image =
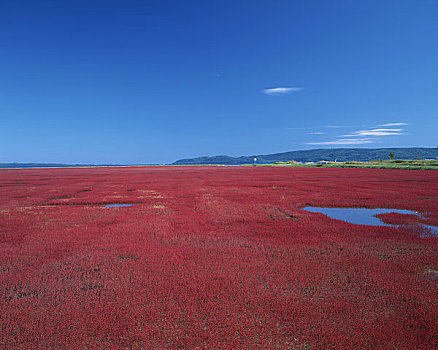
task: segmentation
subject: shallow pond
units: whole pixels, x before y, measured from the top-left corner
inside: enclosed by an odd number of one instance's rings
[[[426,235],[430,234],[434,235],[438,235],[438,227],[419,223],[415,225],[394,225],[385,223],[375,215],[393,213],[415,215],[421,218],[421,214],[415,211],[396,209],[387,209],[379,208],[375,209],[359,208],[336,208],[314,207],[306,207],[301,209],[311,212],[324,214],[333,219],[340,220],[354,224],[363,225],[379,226],[402,227],[409,227],[413,229],[420,229]]]
[[[129,207],[135,205],[133,204],[107,204],[109,205],[104,205],[104,207]]]

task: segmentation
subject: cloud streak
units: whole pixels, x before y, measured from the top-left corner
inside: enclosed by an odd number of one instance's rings
[[[336,129],[339,128],[347,128],[351,126],[339,125],[327,125],[326,128]]]
[[[379,126],[389,127],[396,126],[405,126],[409,124],[402,122],[394,122],[392,123],[380,124]]]
[[[363,130],[356,131],[351,134],[346,135],[342,135],[342,137],[352,137],[371,136],[382,136],[399,135],[403,135],[402,131],[404,130],[400,128],[396,129],[392,128],[375,128],[377,129]]]
[[[354,131],[350,134],[338,135],[336,139],[331,141],[313,142],[305,143],[311,145],[354,145],[367,144],[379,142],[379,137],[386,136],[399,135],[403,135],[403,128],[398,128],[395,126],[401,126],[406,124],[404,123],[387,123],[380,126],[392,126],[390,127],[382,127],[374,128],[363,130]],[[317,132],[312,132],[309,134],[321,134],[322,132],[315,131]],[[334,126],[328,126],[326,127],[337,128]]]
[[[333,141],[317,142],[310,142],[306,144],[313,145],[348,145],[367,144],[373,143],[375,142],[371,140],[366,138],[358,139],[345,138],[341,139],[338,139]]]
[[[353,130],[358,127],[334,124],[316,127],[321,128],[323,127],[328,128],[323,131],[314,131],[308,129],[306,133],[309,135],[322,135],[326,134],[333,135],[333,131],[338,131],[337,135],[326,141],[316,141],[314,142],[310,140],[304,144],[311,145],[321,145],[332,146],[373,144],[374,143],[382,143],[385,137],[401,135],[405,135],[405,126],[409,125],[408,123],[400,122],[391,122],[387,123],[384,123],[361,130],[351,131],[347,134],[339,134],[343,131],[336,129],[345,128],[352,128]]]
[[[288,93],[301,91],[304,88],[288,87],[275,87],[277,88],[272,88],[264,89],[263,92],[264,94],[269,95],[279,95],[288,94]]]

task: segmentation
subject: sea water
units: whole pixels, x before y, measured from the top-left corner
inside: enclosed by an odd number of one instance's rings
[[[306,207],[302,209],[310,212],[323,214],[333,219],[341,220],[352,224],[363,225],[380,226],[401,227],[420,228],[425,234],[429,233],[433,235],[438,235],[438,227],[420,223],[413,225],[392,225],[384,222],[376,215],[390,213],[394,213],[414,215],[420,217],[422,216],[418,212],[409,210],[375,208],[377,209],[357,208],[337,208],[315,207]]]

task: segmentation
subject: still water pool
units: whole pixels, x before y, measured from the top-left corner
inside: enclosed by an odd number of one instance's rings
[[[109,205],[104,205],[104,207],[129,207],[134,205],[132,204],[107,204]]]
[[[387,224],[375,215],[390,213],[394,213],[414,215],[421,217],[421,214],[415,211],[395,209],[387,209],[379,208],[375,209],[359,208],[336,208],[314,207],[306,207],[302,209],[314,213],[320,213],[326,215],[331,218],[359,225],[383,226],[398,227],[409,227],[415,230],[423,231],[423,235],[431,234],[434,235],[438,235],[438,227],[419,223],[415,225],[397,225]]]

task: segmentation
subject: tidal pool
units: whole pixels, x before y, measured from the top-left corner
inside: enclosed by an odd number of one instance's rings
[[[385,223],[375,215],[390,213],[394,213],[415,215],[421,217],[422,215],[415,211],[396,209],[387,209],[379,208],[375,209],[359,208],[336,208],[314,207],[306,207],[301,209],[311,212],[324,214],[333,219],[341,220],[350,223],[360,225],[382,226],[399,227],[404,227],[422,231],[422,236],[433,235],[438,235],[438,227],[420,223],[413,225],[394,225]]]
[[[135,205],[133,204],[107,204],[109,205],[104,205],[104,207],[129,207]]]

